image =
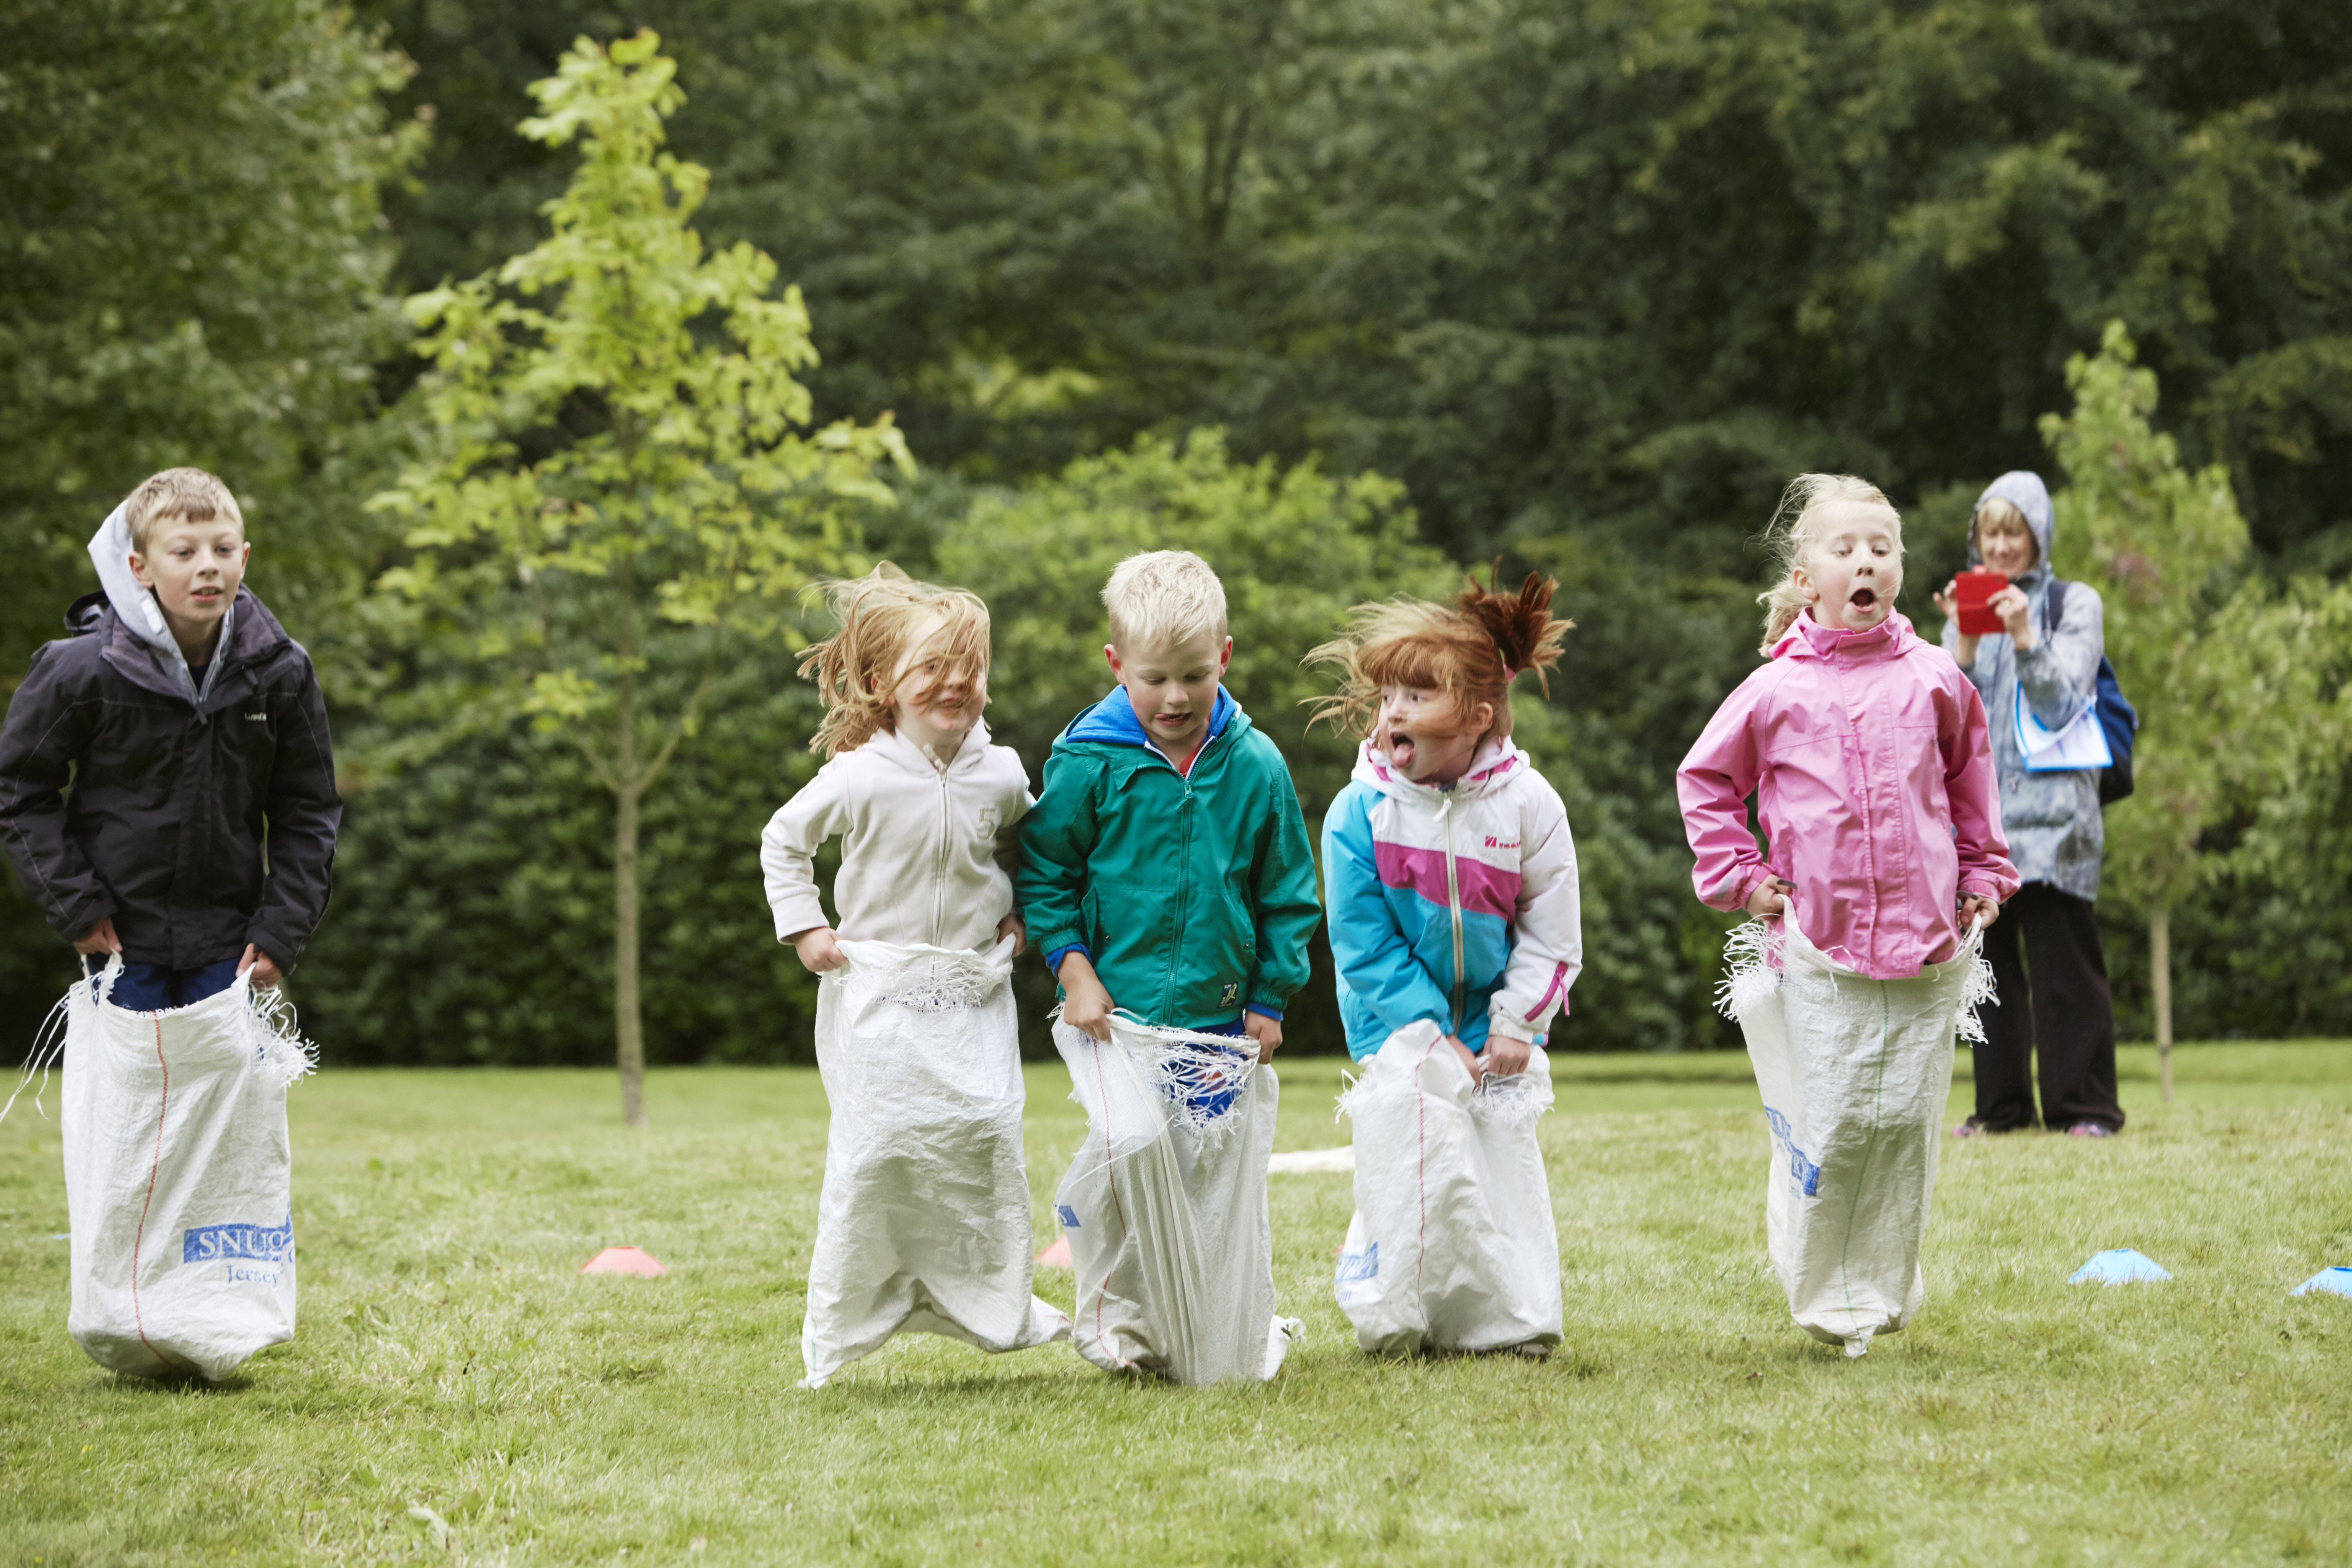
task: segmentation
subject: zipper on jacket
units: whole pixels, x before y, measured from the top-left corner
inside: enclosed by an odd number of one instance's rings
[[[1179,900],[1174,938],[1171,944],[1169,964],[1162,989],[1171,1002],[1188,921],[1190,886],[1188,879],[1186,896]],[[1180,771],[1182,791],[1179,810],[1181,827],[1178,865],[1180,872],[1190,864],[1190,843],[1192,836],[1193,791],[1190,774]]]
[[[1443,799],[1437,814],[1445,829],[1445,857],[1448,899],[1452,927],[1454,973],[1452,1003],[1453,1026],[1451,1033],[1458,1034],[1461,1027],[1465,989],[1464,926],[1452,810],[1454,798],[1449,794]]]
[[[943,927],[945,886],[948,871],[950,819],[948,768],[926,752],[938,774],[940,812],[938,846],[935,857],[934,883],[934,906],[930,942],[933,946],[943,945]]]

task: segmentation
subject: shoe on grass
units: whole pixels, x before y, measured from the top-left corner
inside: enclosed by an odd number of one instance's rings
[[[1531,1341],[1506,1347],[1509,1352],[1533,1360],[1545,1360],[1551,1354],[1551,1348],[1549,1344]]]
[[[1986,1135],[1989,1131],[1973,1120],[1969,1120],[1951,1128],[1948,1136],[1958,1139],[1970,1138]]]
[[[2075,1123],[2068,1131],[2068,1136],[2086,1138],[2107,1138],[2114,1135],[2114,1130],[2097,1122],[2085,1121]]]

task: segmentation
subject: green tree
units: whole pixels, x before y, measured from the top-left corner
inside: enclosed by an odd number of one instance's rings
[[[735,637],[784,630],[791,596],[845,541],[845,502],[890,500],[874,466],[912,461],[892,424],[837,422],[812,433],[810,394],[794,375],[817,361],[798,290],[772,296],[775,263],[748,244],[707,252],[690,220],[709,188],[709,172],[664,151],[665,122],[684,100],[655,34],[646,31],[605,48],[583,37],[533,91],[544,111],[520,130],[551,147],[579,143],[580,162],[567,190],[547,206],[549,237],[489,274],[413,297],[407,306],[434,369],[417,393],[442,443],[378,500],[411,521],[415,560],[385,574],[489,680],[487,692],[443,694],[478,710],[484,696],[532,712],[540,728],[568,736],[613,801],[614,1023],[626,1124],[644,1122],[639,855],[642,805],[730,670]],[[692,628],[699,669],[667,702],[654,665],[678,642],[671,628]]]
[[[2156,1033],[2168,1100],[2171,1039],[2171,913],[2229,864],[2205,842],[2210,831],[2299,782],[2308,772],[2342,767],[2344,722],[2340,693],[2352,592],[2308,578],[2282,595],[2241,571],[2249,538],[2225,468],[2189,468],[2174,439],[2154,429],[2158,378],[2141,365],[2123,322],[2108,323],[2097,355],[2074,355],[2066,371],[2076,399],[2070,416],[2045,415],[2042,431],[2069,480],[2054,500],[2060,521],[2057,567],[2099,586],[2106,605],[2105,650],[2142,713],[2132,798],[2107,812],[2106,871],[2117,894],[2147,913]]]

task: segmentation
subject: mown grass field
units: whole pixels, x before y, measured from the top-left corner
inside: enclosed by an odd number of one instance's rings
[[[799,1392],[798,1321],[824,1146],[824,1104],[813,1071],[681,1069],[652,1077],[653,1130],[625,1134],[608,1074],[327,1072],[293,1091],[302,1331],[220,1387],[118,1382],[65,1338],[67,1245],[56,1126],[18,1105],[0,1138],[0,1563],[362,1562],[417,1557],[475,1563],[2242,1563],[2352,1561],[2352,1300],[2287,1293],[2324,1265],[2352,1262],[2352,1043],[2182,1048],[2178,1105],[2157,1108],[2152,1052],[2126,1053],[2126,1135],[2103,1143],[2036,1134],[1948,1145],[1926,1261],[1931,1295],[1921,1323],[1851,1363],[1792,1329],[1762,1257],[1763,1125],[1741,1057],[1560,1058],[1560,1111],[1542,1124],[1565,1261],[1569,1345],[1545,1364],[1507,1358],[1373,1363],[1357,1352],[1327,1282],[1351,1203],[1345,1175],[1276,1178],[1276,1279],[1309,1335],[1272,1385],[1194,1391],[1114,1381],[1060,1346],[997,1360],[938,1340],[901,1340],[816,1394]],[[1029,1152],[1043,1245],[1047,1197],[1082,1130],[1058,1066],[1032,1068]],[[1339,1062],[1285,1065],[1281,1148],[1330,1145]],[[2091,1252],[2136,1245],[2175,1272],[2167,1286],[2069,1287],[2065,1278]],[[613,1242],[642,1245],[672,1267],[665,1279],[581,1278],[579,1264]],[[1040,1291],[1067,1303],[1069,1276],[1042,1272]]]

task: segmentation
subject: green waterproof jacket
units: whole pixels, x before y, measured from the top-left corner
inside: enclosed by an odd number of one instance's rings
[[[1043,793],[1021,827],[1022,866],[1014,883],[1031,943],[1055,966],[1072,947],[1085,950],[1116,1005],[1154,1025],[1204,1029],[1233,1025],[1245,1008],[1276,1016],[1309,976],[1308,942],[1320,917],[1310,844],[1289,771],[1276,747],[1220,688],[1207,741],[1186,777],[1150,742],[1123,689],[1116,689],[1064,730],[1045,765]]]

